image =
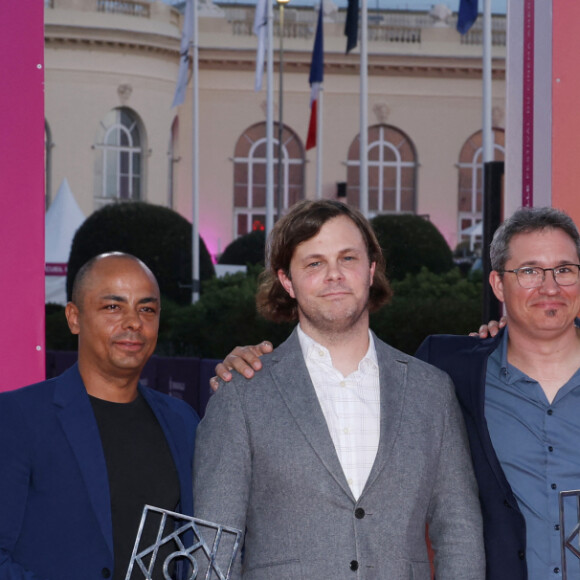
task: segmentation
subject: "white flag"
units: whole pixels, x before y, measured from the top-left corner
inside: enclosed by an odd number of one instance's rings
[[[253,33],[258,36],[258,44],[256,60],[255,91],[258,92],[262,89],[262,81],[264,66],[266,46],[267,24],[267,0],[257,0],[255,14],[253,29]]]
[[[177,83],[172,108],[181,104],[184,102],[189,78],[190,46],[193,39],[193,0],[186,0],[185,13],[180,49],[180,62]]]

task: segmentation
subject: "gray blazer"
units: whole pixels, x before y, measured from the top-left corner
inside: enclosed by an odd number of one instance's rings
[[[197,433],[194,467],[195,516],[245,530],[244,562],[237,561],[232,578],[248,580],[429,580],[430,570],[424,533],[426,522],[436,556],[436,580],[484,580],[485,574],[481,515],[464,426],[451,380],[444,372],[392,348],[375,337],[381,384],[381,435],[376,459],[361,497],[355,502],[341,467],[295,333],[263,361],[265,367],[251,382],[239,376],[213,394]]]

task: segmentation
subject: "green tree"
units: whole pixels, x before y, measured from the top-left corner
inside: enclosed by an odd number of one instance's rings
[[[239,237],[230,243],[219,258],[219,264],[242,265],[264,265],[265,261],[265,231],[257,230]]]
[[[438,229],[429,221],[419,216],[408,214],[382,215],[373,218],[371,223],[384,254],[387,267],[387,274],[390,280],[399,280],[404,278],[407,273],[418,273],[423,266],[435,273],[447,272],[453,268],[452,252]]]
[[[130,253],[141,259],[154,273],[158,281],[162,295],[178,303],[185,304],[190,301],[192,273],[192,237],[191,224],[179,214],[171,209],[142,202],[112,203],[93,213],[77,231],[73,240],[68,266],[67,283],[67,295],[70,300],[74,278],[82,265],[93,257],[103,252],[118,251]],[[215,275],[211,258],[203,241],[200,237],[200,277],[203,282]]]

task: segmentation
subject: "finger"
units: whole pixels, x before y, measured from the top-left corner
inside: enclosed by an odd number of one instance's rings
[[[217,376],[213,376],[212,378],[211,376],[209,383],[210,383],[210,387],[213,392],[215,392],[218,390],[219,384],[219,380]]]
[[[210,386],[213,379],[217,379],[218,377],[225,381],[225,382],[229,382],[232,378],[232,374],[231,373],[223,362],[216,365],[215,370],[217,377],[213,377],[210,380]]]
[[[507,318],[506,316],[502,316],[500,319],[499,324],[499,328],[502,328],[506,326],[507,324]]]
[[[271,342],[267,341],[263,341],[263,342],[258,345],[257,345],[262,355],[263,354],[267,354],[273,351],[273,346]]]

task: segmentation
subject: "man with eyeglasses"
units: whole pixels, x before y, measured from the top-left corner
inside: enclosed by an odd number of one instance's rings
[[[517,211],[497,229],[490,248],[491,266],[490,283],[496,296],[504,303],[508,325],[494,337],[483,340],[465,336],[437,335],[428,337],[419,348],[416,356],[446,371],[453,379],[466,424],[482,508],[488,580],[556,580],[562,577],[558,497],[559,491],[580,489],[580,336],[574,322],[580,310],[580,236],[574,223],[564,212],[551,208],[523,208]],[[221,379],[230,380],[233,369],[249,378],[262,367],[258,357],[272,349],[269,343],[237,348],[215,369]],[[580,563],[568,558],[568,580],[580,580]],[[566,530],[571,530],[576,521],[566,521]]]
[[[483,340],[457,336],[430,336],[420,347],[417,356],[448,372],[454,381],[467,426],[483,512],[488,578],[543,580],[562,578],[559,512],[559,491],[580,489],[580,336],[574,322],[580,308],[580,235],[570,216],[552,208],[519,209],[497,229],[490,248],[492,270],[489,280],[495,295],[504,304],[508,325],[496,337]],[[575,558],[568,558],[568,580],[580,580],[580,565]],[[577,521],[572,516],[565,526],[570,531]]]

